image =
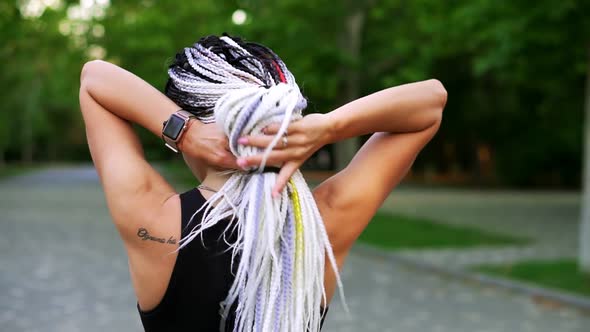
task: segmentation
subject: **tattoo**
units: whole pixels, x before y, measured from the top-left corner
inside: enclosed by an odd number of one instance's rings
[[[155,237],[149,234],[148,230],[144,228],[139,228],[137,232],[137,236],[139,237],[144,241],[148,240],[158,242],[164,244],[170,244],[175,245],[177,242],[175,238],[171,236],[167,240],[164,238]]]

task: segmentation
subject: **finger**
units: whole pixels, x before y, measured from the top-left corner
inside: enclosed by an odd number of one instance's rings
[[[244,136],[239,138],[238,140],[238,144],[257,147],[264,148],[266,148],[272,141],[274,137],[273,136],[261,135],[254,135],[250,136]],[[277,144],[277,148],[281,146],[283,144]]]
[[[281,169],[278,175],[274,186],[272,190],[272,197],[278,197],[287,184],[287,183],[291,177],[299,167],[299,162],[292,161],[285,164]]]
[[[279,128],[280,128],[281,123],[272,123],[263,128],[263,133],[267,135],[273,135],[277,133]]]
[[[288,150],[273,150],[269,155],[266,161],[266,165],[272,165],[281,164],[288,161],[292,159],[292,152]],[[262,162],[264,155],[262,154],[252,156],[244,157],[239,158],[237,162],[243,168],[255,166],[259,166]]]
[[[272,123],[265,127],[263,131],[266,135],[276,135],[280,129],[281,123]],[[290,123],[288,127],[287,128],[287,133],[290,134],[298,132],[300,128],[300,126],[297,121],[293,121],[295,122]]]
[[[251,136],[246,136],[239,138],[238,143],[244,145],[257,147],[261,148],[265,148],[269,146],[275,137],[266,135],[253,135]],[[290,136],[285,136],[285,138],[281,137],[273,148],[275,150],[280,150],[289,147],[297,146],[301,144],[301,137],[298,135],[294,135]]]

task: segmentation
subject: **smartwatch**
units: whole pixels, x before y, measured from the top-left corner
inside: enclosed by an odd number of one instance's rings
[[[189,112],[184,110],[179,110],[171,115],[169,119],[163,123],[162,138],[164,141],[166,146],[176,153],[180,152],[179,151],[177,144],[180,140],[184,132],[188,128],[188,123],[191,118],[195,118],[195,116]]]

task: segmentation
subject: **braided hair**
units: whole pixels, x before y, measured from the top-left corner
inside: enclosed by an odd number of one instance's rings
[[[265,159],[282,136],[290,122],[301,118],[307,103],[293,77],[281,59],[267,47],[224,35],[203,37],[200,41],[178,53],[168,71],[169,77],[165,91],[166,95],[179,105],[205,123],[216,122],[228,137],[231,152],[238,158],[264,153],[263,163],[246,171],[235,171],[219,191],[211,197],[203,207],[192,216],[191,221],[198,212],[204,209],[202,222],[193,227],[187,236],[179,240],[181,249],[209,228],[226,219],[232,219],[224,231],[224,239],[232,252],[232,263],[239,257],[234,281],[226,298],[222,303],[220,331],[224,331],[231,308],[235,308],[234,331],[318,331],[320,327],[322,300],[326,300],[324,281],[325,258],[328,257],[342,296],[342,287],[332,249],[320,214],[311,192],[300,171],[296,171],[278,197],[272,198],[271,191],[278,174],[265,171]],[[277,122],[282,123],[274,139],[266,149],[237,144],[239,137],[246,135],[260,135],[265,126]],[[232,242],[227,240],[226,234],[237,234]]]

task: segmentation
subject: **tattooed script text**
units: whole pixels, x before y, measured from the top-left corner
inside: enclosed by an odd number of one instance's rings
[[[141,238],[141,239],[145,241],[148,240],[157,242],[165,244],[173,244],[173,245],[177,243],[175,239],[172,236],[168,238],[168,241],[164,238],[155,237],[149,234],[148,230],[144,228],[139,228],[137,232],[137,236]]]

